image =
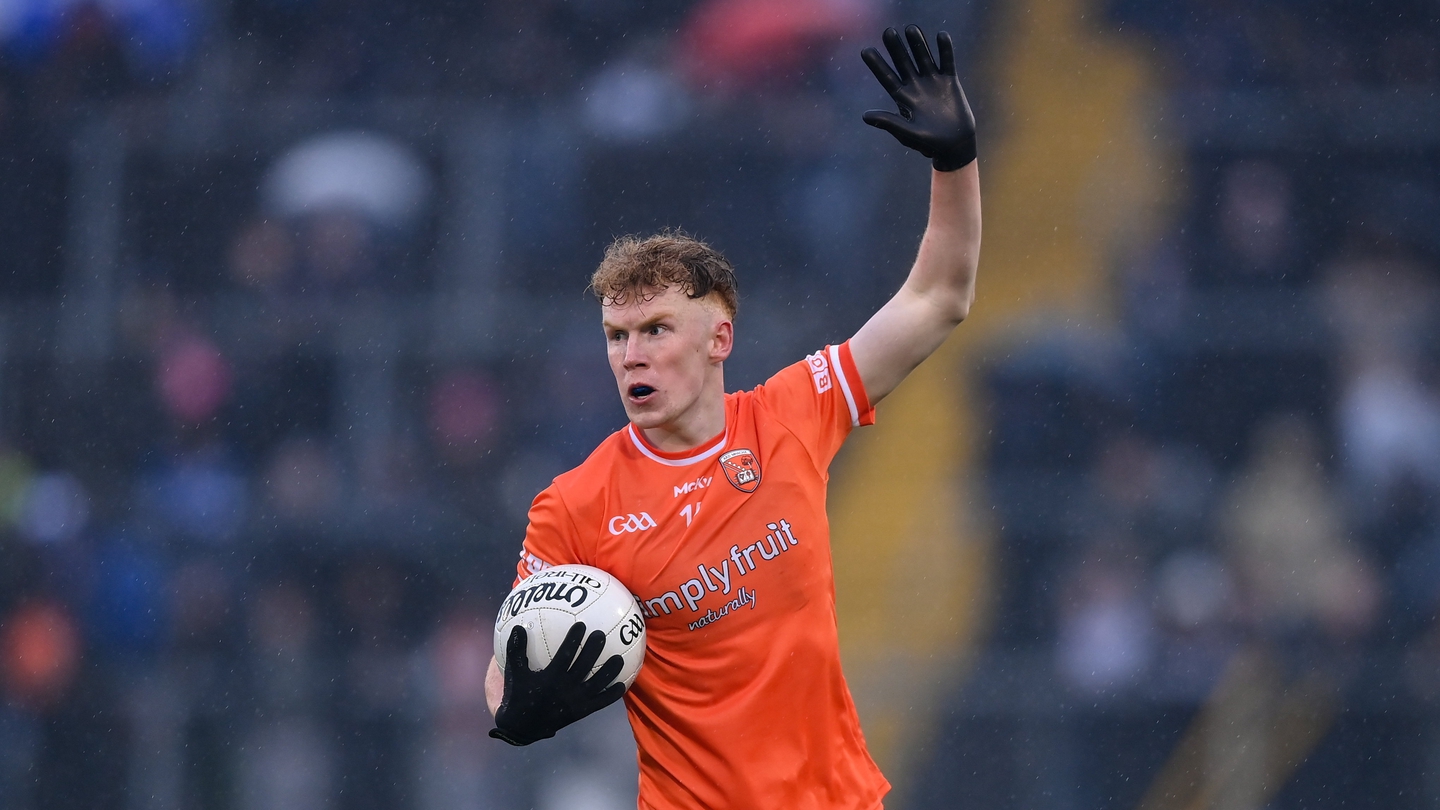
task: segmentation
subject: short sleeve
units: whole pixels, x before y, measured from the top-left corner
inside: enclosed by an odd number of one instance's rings
[[[521,579],[555,565],[583,563],[574,522],[556,485],[552,484],[535,497],[529,511],[527,528],[517,568],[516,584]]]
[[[856,427],[873,424],[875,416],[847,343],[831,345],[780,371],[756,390],[757,397],[769,416],[785,426],[802,441],[821,469],[826,469],[847,436]]]

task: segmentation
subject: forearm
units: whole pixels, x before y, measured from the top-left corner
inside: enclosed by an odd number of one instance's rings
[[[931,208],[927,227],[915,262],[902,288],[851,338],[851,352],[872,404],[878,403],[945,341],[955,326],[967,317],[973,300],[980,243],[980,197],[977,165],[973,162],[955,172],[932,172]]]
[[[974,298],[976,273],[981,239],[981,210],[977,161],[953,172],[932,171],[929,219],[916,259],[903,288],[928,301],[935,307],[940,318],[952,327],[967,317]]]

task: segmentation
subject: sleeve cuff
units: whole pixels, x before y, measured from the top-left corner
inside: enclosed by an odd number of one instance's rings
[[[856,367],[847,341],[837,346],[833,345],[829,347],[832,367],[836,369],[839,386],[849,412],[852,427],[871,425],[875,423],[875,413],[864,387],[863,382]]]

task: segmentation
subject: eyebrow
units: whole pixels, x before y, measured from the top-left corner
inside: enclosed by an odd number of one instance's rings
[[[634,331],[640,331],[659,322],[668,318],[673,318],[676,313],[669,311],[660,311],[634,327]],[[607,332],[616,330],[623,331],[630,331],[625,328],[615,324],[602,317],[602,326]]]

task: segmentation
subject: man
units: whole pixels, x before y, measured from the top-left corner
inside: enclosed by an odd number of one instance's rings
[[[603,635],[576,624],[544,670],[529,669],[522,627],[508,640],[506,672],[492,663],[486,690],[497,724],[491,735],[520,746],[545,737],[623,695],[640,754],[640,808],[878,808],[889,785],[870,759],[841,669],[825,502],[829,463],[852,428],[873,422],[875,406],[944,341],[972,304],[980,237],[980,203],[973,118],[955,73],[953,45],[945,32],[938,36],[938,65],[918,27],[908,26],[909,52],[894,28],[882,36],[894,68],[872,47],[861,56],[899,106],[901,114],[870,110],[863,118],[933,160],[929,222],[914,265],[901,290],[846,343],[824,348],[749,392],[725,394],[722,365],[733,349],[736,291],[733,270],[723,257],[702,243],[675,233],[613,243],[591,282],[601,304],[608,354],[630,424],[607,439],[582,465],[558,477],[533,503],[518,572],[521,577],[557,564],[581,563],[607,570],[639,597],[647,614],[646,660],[630,692],[612,682],[620,666],[617,655],[587,679],[603,648]]]

